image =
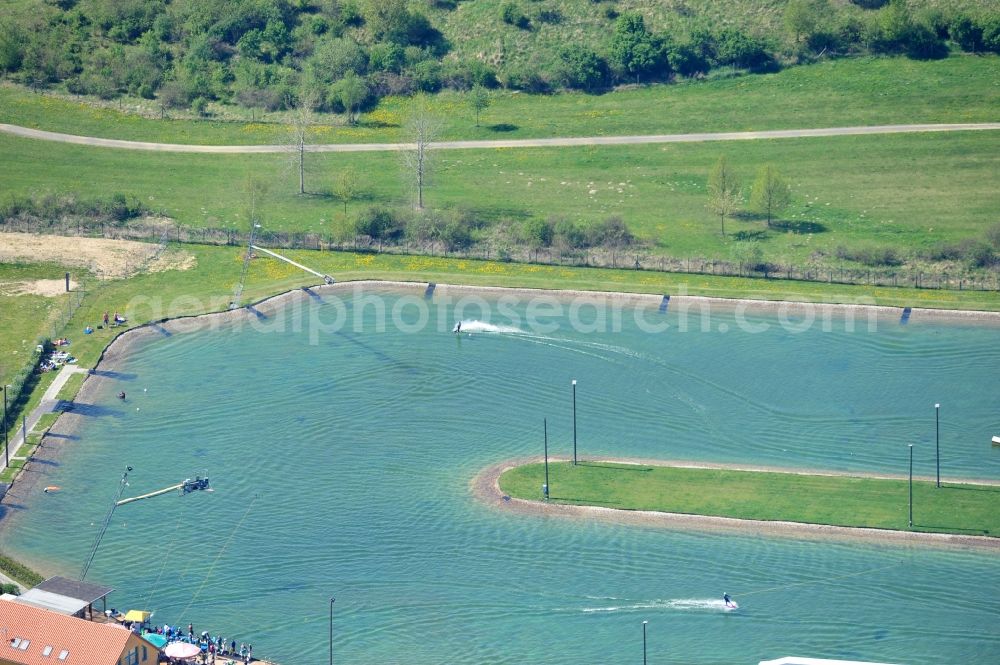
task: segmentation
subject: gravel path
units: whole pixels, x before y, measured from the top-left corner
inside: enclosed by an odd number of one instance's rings
[[[604,136],[435,142],[434,149],[479,149],[654,144],[842,136],[929,132],[1000,130],[1000,123],[964,123],[960,124],[932,124],[890,125],[732,132],[625,136]],[[167,152],[233,154],[268,153],[290,152],[297,147],[288,145],[206,145],[155,143],[81,136],[47,131],[0,123],[0,131],[20,137],[98,147]],[[409,143],[371,143],[367,144],[320,144],[307,146],[309,152],[352,152],[397,151],[411,148]]]

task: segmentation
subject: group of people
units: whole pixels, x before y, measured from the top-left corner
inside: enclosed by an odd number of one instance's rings
[[[105,311],[102,318],[103,322],[103,326],[98,326],[104,328],[116,327],[127,323],[127,318],[121,316],[118,312],[114,312],[113,319],[112,319],[107,311]],[[94,330],[93,326],[87,325],[84,330],[84,334],[92,334]]]
[[[202,649],[201,662],[210,664],[215,662],[217,656],[232,659],[239,658],[240,662],[248,665],[252,660],[253,645],[241,641],[238,647],[235,639],[228,641],[221,634],[213,637],[206,631],[201,632],[199,636],[195,635],[193,624],[189,623],[185,632],[181,627],[172,627],[168,625],[157,627],[154,632],[164,635],[170,641],[184,641],[199,645]]]
[[[73,364],[77,362],[77,359],[65,351],[53,350],[47,356],[42,359],[39,368],[41,372],[48,372],[59,368],[65,364]],[[54,343],[58,346],[65,346],[69,344],[69,341],[62,338]]]
[[[116,311],[115,313],[114,311],[113,322],[115,326],[123,324],[127,322],[126,318],[122,316]],[[105,327],[109,327],[109,315],[106,310],[103,315],[103,324]]]

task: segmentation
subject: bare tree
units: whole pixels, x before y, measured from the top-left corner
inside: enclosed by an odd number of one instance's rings
[[[423,190],[428,185],[433,163],[432,153],[433,145],[441,131],[442,121],[428,109],[426,98],[421,97],[416,100],[413,112],[406,124],[406,130],[411,139],[412,143],[409,148],[403,151],[403,162],[408,178],[415,188],[417,197],[416,209],[422,210],[424,206]]]
[[[790,188],[777,171],[772,165],[768,164],[759,168],[752,190],[750,201],[751,205],[759,212],[764,213],[767,217],[767,227],[770,228],[773,216],[780,214],[789,205],[791,198]]]
[[[310,93],[303,93],[291,114],[289,143],[291,151],[294,156],[293,161],[297,168],[299,179],[299,194],[305,194],[305,155],[309,147],[307,142],[311,129],[315,122],[315,116],[314,111],[316,100],[314,95]]]
[[[725,218],[733,212],[742,200],[740,185],[735,174],[729,165],[724,155],[722,155],[711,171],[708,182],[709,206],[720,218],[723,238],[725,234]]]

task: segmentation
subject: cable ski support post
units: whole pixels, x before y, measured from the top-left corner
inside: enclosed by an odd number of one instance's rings
[[[244,287],[250,261],[252,256],[253,244],[255,239],[256,231],[261,225],[253,223],[251,227],[248,244],[243,263],[240,278],[234,293],[233,299],[230,304],[229,309],[232,310],[238,308]],[[251,218],[253,218],[253,211],[251,211]]]
[[[121,477],[120,484],[114,499],[102,525],[97,535],[88,558],[83,567],[80,576],[80,581],[84,581],[98,550],[100,544],[112,518],[114,512],[125,489],[128,485],[128,473],[132,471],[133,467],[127,466]]]
[[[259,246],[251,244],[250,248],[254,250],[260,251],[276,258],[307,272],[323,279],[326,284],[332,284],[336,281],[329,275],[323,274],[294,261],[275,252]]]

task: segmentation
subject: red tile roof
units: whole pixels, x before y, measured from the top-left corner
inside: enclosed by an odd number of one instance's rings
[[[117,665],[131,635],[129,631],[107,624],[100,624],[34,607],[0,599],[0,660],[26,665]],[[27,648],[21,650],[25,640],[29,642]],[[51,647],[47,656],[43,655],[46,647]],[[69,652],[62,660],[60,656],[64,651]]]

